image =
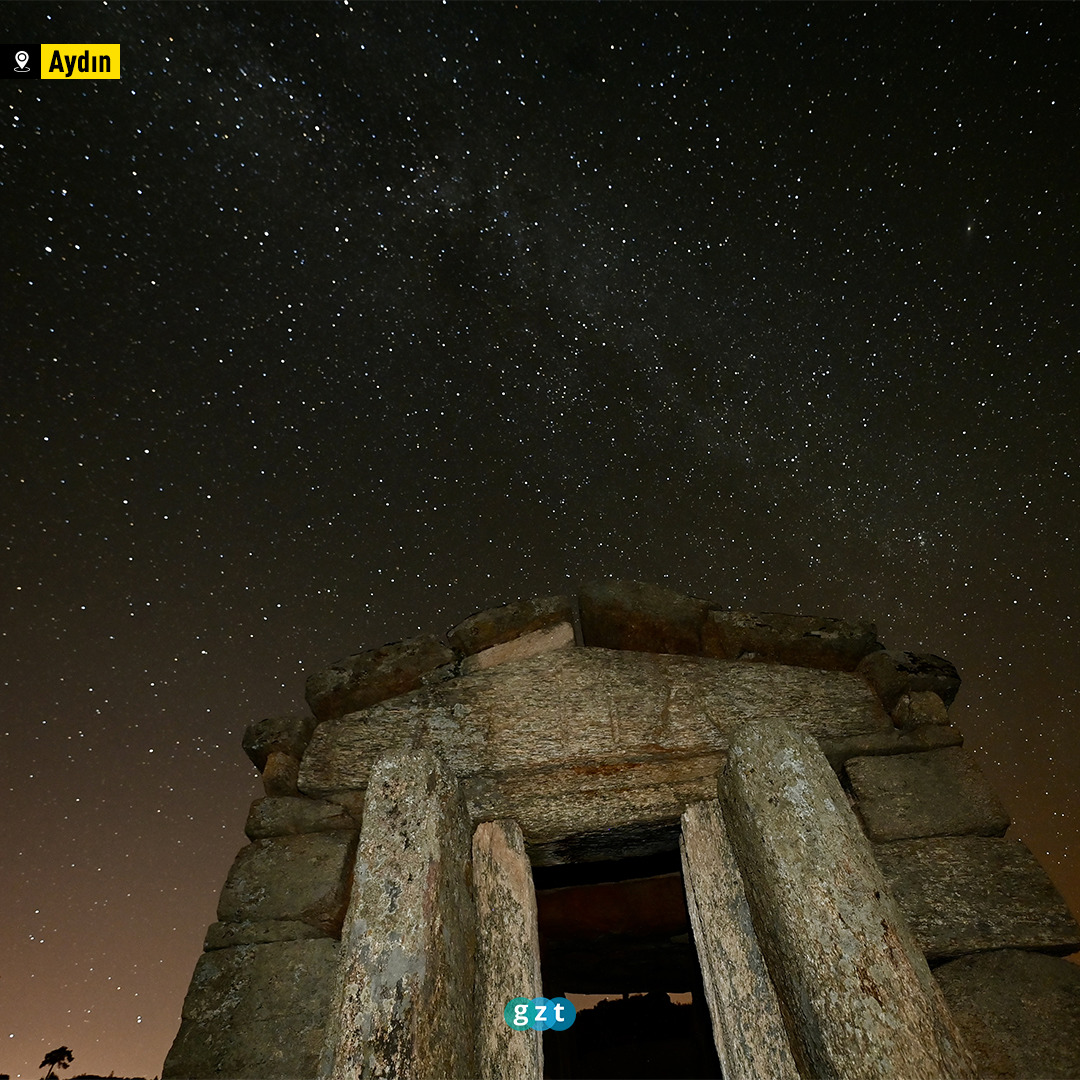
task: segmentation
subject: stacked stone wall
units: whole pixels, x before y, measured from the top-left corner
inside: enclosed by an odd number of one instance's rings
[[[162,1072],[164,1078],[378,1075],[381,1067],[403,1076],[491,1073],[501,1032],[475,1028],[476,1048],[447,1034],[437,1044],[420,1039],[412,1002],[429,1009],[433,1030],[455,1031],[443,984],[456,986],[455,1008],[474,991],[467,940],[484,939],[485,911],[472,909],[470,837],[480,823],[505,821],[532,865],[626,857],[671,848],[680,835],[698,851],[724,832],[718,808],[734,823],[731,747],[751,723],[819,746],[843,789],[839,815],[853,814],[905,934],[935,970],[982,1075],[1022,1076],[1033,1060],[1080,1075],[1080,1040],[1039,1060],[1032,1046],[1052,1017],[1077,1025],[1080,972],[1055,956],[1080,948],[1080,928],[1027,848],[1003,836],[1010,821],[948,719],[961,680],[941,657],[885,650],[872,624],[811,616],[737,612],[650,584],[606,581],[583,586],[579,594],[522,601],[471,616],[441,639],[426,636],[356,654],[311,675],[305,688],[311,715],[269,718],[248,727],[243,747],[262,774],[265,795],[252,805],[245,830],[250,839],[229,874],[184,1006],[182,1026]],[[374,803],[382,825],[364,819],[371,781],[412,752],[438,782],[447,837],[426,840],[431,852],[388,855],[387,827],[399,811],[385,792]],[[403,859],[428,881],[414,901],[426,913],[450,896],[458,913],[449,930],[429,930],[445,944],[439,970],[422,972],[388,945],[397,901],[373,867],[377,858],[389,876]],[[812,1037],[787,1017],[792,1060],[779,1051],[775,1026],[758,1051],[806,1076],[816,1062],[844,1060],[843,1023]],[[784,948],[771,939],[750,954],[740,978],[795,979]],[[950,1021],[932,1018],[919,1020],[937,1047],[926,1059],[963,1076],[964,1050],[951,1060]],[[699,949],[726,932],[691,906]],[[343,1031],[341,1013],[365,1009],[373,1029]],[[703,960],[703,972],[722,998],[725,965]],[[722,886],[699,874],[687,887],[706,899]],[[753,1019],[729,1010],[727,1023],[742,1031]],[[1024,1006],[1006,1006],[1021,986]],[[715,873],[737,875],[729,859]],[[395,984],[406,997],[388,1005]]]

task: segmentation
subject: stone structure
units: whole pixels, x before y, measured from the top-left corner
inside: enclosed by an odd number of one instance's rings
[[[828,618],[735,612],[649,584],[606,581],[582,587],[577,597],[540,598],[473,615],[440,641],[427,636],[349,657],[308,679],[309,716],[272,718],[250,725],[243,744],[264,778],[266,794],[251,807],[245,846],[230,872],[191,984],[163,1078],[521,1078],[585,1075],[602,1066],[629,1074],[871,1078],[1080,1076],[1080,969],[1058,957],[1080,948],[1080,929],[1030,852],[1004,835],[1009,820],[948,721],[960,678],[947,660],[882,649],[872,625]],[[586,1015],[568,1032],[511,1032],[501,1009],[513,997],[641,990],[651,993]],[[694,1006],[674,1006],[664,993],[690,990]],[[647,1031],[651,1015],[668,1035]]]

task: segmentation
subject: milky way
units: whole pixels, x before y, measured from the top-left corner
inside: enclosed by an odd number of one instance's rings
[[[49,1048],[70,1046],[76,1071],[155,1076],[177,1027],[183,995],[258,782],[239,741],[251,719],[301,708],[305,674],[343,655],[420,632],[441,632],[478,609],[608,576],[652,580],[730,607],[874,618],[886,645],[947,655],[965,679],[952,715],[1034,852],[1080,908],[1076,637],[1080,363],[1077,310],[1078,10],[1075,6],[511,4],[13,4],[4,6],[8,41],[120,42],[120,81],[2,81],[4,259],[1,520],[4,548],[0,731],[7,825],[0,839],[6,913],[0,929],[0,1071],[30,1077]]]

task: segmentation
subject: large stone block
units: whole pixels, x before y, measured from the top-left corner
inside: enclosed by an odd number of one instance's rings
[[[916,691],[903,693],[892,709],[893,722],[899,729],[910,730],[927,725],[948,725],[950,721],[946,705],[937,693],[928,690]]]
[[[348,657],[309,677],[306,686],[306,699],[317,720],[325,721],[411,691],[422,685],[424,676],[454,661],[456,656],[450,648],[433,636],[428,635],[414,638]]]
[[[689,806],[683,815],[680,845],[687,904],[714,1033],[714,1040],[725,1080],[797,1080],[798,1076],[776,991],[759,947],[741,877],[717,800],[709,800]]]
[[[222,948],[203,954],[198,961],[184,1004],[180,1029],[163,1066],[162,1080],[316,1080],[325,1024],[329,1013],[337,960],[337,942],[327,939]]]
[[[286,715],[262,719],[249,724],[243,736],[243,748],[251,760],[261,772],[265,768],[270,753],[279,752],[298,759],[303,755],[315,726],[315,719],[305,715]]]
[[[579,648],[559,650],[455,679],[320,725],[301,764],[301,789],[317,798],[366,787],[373,759],[389,748],[417,745],[438,751],[460,779],[478,817],[518,819],[529,843],[587,829],[603,830],[638,822],[677,821],[687,803],[711,797],[713,778],[734,727],[750,718],[786,720],[822,739],[896,730],[865,682],[854,674],[768,664],[749,664],[679,656]]]
[[[255,800],[250,809],[245,829],[246,834],[253,840],[281,836],[341,830],[358,830],[360,824],[337,803],[297,796],[293,797],[268,797]]]
[[[479,1034],[477,1054],[480,1080],[540,1080],[544,1076],[542,1043],[539,1031],[512,1031],[503,1018],[505,1003],[516,997],[534,998],[542,995],[536,897],[530,864],[520,828],[515,821],[481,822],[473,836],[473,877],[477,917],[477,1013]]]
[[[1063,954],[1080,949],[1080,928],[1042,867],[1024,845],[1011,840],[973,836],[924,838],[874,845],[875,857],[927,959],[939,960],[976,952],[1012,948],[1034,949]]]
[[[849,760],[845,768],[867,836],[874,842],[880,842],[929,836],[973,835],[1003,836],[1011,821],[972,757],[956,747],[921,753],[882,757],[863,757]]]
[[[348,883],[357,836],[356,832],[337,831],[325,833],[279,837],[254,841],[240,851],[229,873],[219,901],[217,918],[222,922],[239,922],[281,919],[305,922],[331,934],[339,933],[348,898]]]
[[[322,1064],[322,1075],[329,1080],[388,1077],[404,1080],[447,1080],[477,1076],[475,1003],[476,913],[469,882],[473,830],[453,776],[440,758],[426,750],[401,750],[381,757],[373,770],[365,807],[351,898],[342,940],[342,959]]]
[[[710,607],[706,601],[688,597],[656,585],[630,581],[604,580],[583,585],[579,592],[579,600],[583,643],[588,646],[635,651],[697,655],[701,654],[701,633]]]
[[[448,643],[463,655],[468,656],[538,631],[548,630],[560,624],[573,624],[574,600],[567,596],[551,596],[522,601],[483,611],[469,617],[447,634]]]
[[[936,968],[934,973],[959,1027],[978,1064],[980,1078],[987,1080],[1076,1080],[1080,1075],[1080,967],[1064,960],[1033,952],[1005,950],[966,956]]]
[[[874,688],[886,709],[891,712],[904,695],[924,691],[932,691],[940,697],[946,707],[952,704],[960,685],[961,680],[954,666],[946,659],[933,655],[890,650],[881,650],[870,653],[860,661],[857,670]]]
[[[756,660],[853,672],[865,654],[881,649],[876,637],[876,627],[870,623],[815,616],[711,610],[702,628],[702,651],[707,655],[729,659]]]
[[[204,950],[220,949],[240,945],[253,945],[284,941],[326,938],[334,936],[314,926],[301,921],[272,919],[261,921],[227,922],[214,922],[208,929],[204,943]]]
[[[815,742],[789,725],[749,723],[734,735],[719,789],[725,820],[743,879],[760,946],[788,1018],[793,1050],[802,1075],[886,1080],[974,1076],[974,1068],[927,967],[893,899],[834,773]]]
[[[902,730],[895,728],[863,734],[820,739],[822,749],[835,770],[839,773],[846,762],[853,758],[902,754],[963,746],[963,737],[959,730],[952,727],[928,724],[911,730]]]
[[[466,675],[501,664],[525,659],[560,648],[573,646],[575,638],[573,626],[567,621],[542,629],[536,630],[507,642],[497,644],[464,658],[460,666],[461,673]]]

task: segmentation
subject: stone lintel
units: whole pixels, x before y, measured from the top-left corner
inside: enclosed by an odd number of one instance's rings
[[[840,774],[845,763],[852,758],[868,756],[884,756],[934,750],[946,747],[963,746],[963,736],[957,728],[934,725],[925,725],[911,730],[892,729],[863,735],[846,736],[836,739],[828,738],[820,740],[821,748],[835,771]]]
[[[1080,928],[1043,868],[1024,845],[1011,839],[970,836],[903,840],[874,845],[875,856],[921,948],[931,961],[977,952],[1009,948],[1033,949],[1065,955],[1080,948]]]
[[[473,877],[477,916],[477,1011],[479,1076],[484,1080],[503,1080],[506,1076],[521,1080],[543,1080],[542,1038],[538,1031],[512,1031],[503,1018],[503,1008],[512,998],[542,996],[536,898],[531,869],[520,827],[512,819],[480,823],[473,836]]]
[[[689,805],[682,817],[680,843],[687,904],[713,1028],[714,1040],[726,1080],[755,1080],[766,1077],[778,1080],[798,1080],[799,1073],[794,1062],[775,989],[758,945],[739,871],[729,844],[719,804],[713,799]]]
[[[291,835],[340,830],[358,830],[358,822],[338,804],[328,801],[297,797],[266,797],[257,799],[252,803],[245,828],[246,833],[250,839],[263,839],[275,836]]]
[[[928,836],[968,835],[1003,836],[1011,821],[971,755],[959,748],[953,747],[923,753],[850,759],[844,768],[857,802],[857,810],[870,841],[879,842]]]
[[[725,819],[742,876],[760,945],[789,1021],[792,1049],[803,1075],[887,1080],[974,1076],[974,1068],[936,985],[892,897],[836,777],[816,743],[789,725],[748,723],[734,736],[719,788]]]
[[[475,999],[476,915],[470,886],[472,829],[456,783],[446,764],[430,751],[406,749],[387,753],[375,764],[367,793],[350,902],[343,932],[339,980],[322,1062],[322,1075],[333,1080],[372,1080],[376,1077],[427,1080],[477,1076]]]
[[[301,764],[299,786],[303,793],[320,798],[347,790],[364,790],[374,758],[391,748],[415,745],[429,747],[443,756],[458,777],[507,775],[563,768],[617,768],[629,763],[667,757],[686,758],[724,752],[734,727],[752,718],[785,720],[823,740],[893,732],[895,728],[864,681],[852,673],[590,648],[567,648],[504,664],[393,699],[318,726]],[[497,816],[519,817],[516,812],[500,810]]]

